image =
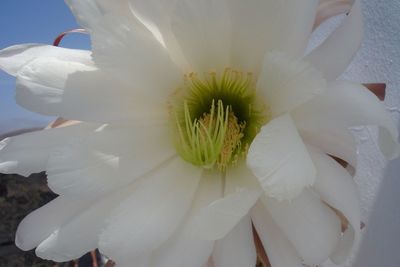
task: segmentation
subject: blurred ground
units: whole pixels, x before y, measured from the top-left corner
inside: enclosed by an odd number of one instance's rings
[[[78,267],[93,267],[91,254],[86,255],[77,261],[73,262],[59,264],[49,261],[42,260],[34,255],[34,250],[25,252],[17,248],[14,243],[16,230],[21,220],[28,214],[34,210],[42,206],[57,196],[50,191],[46,184],[46,176],[44,172],[38,174],[34,174],[27,178],[17,175],[10,175],[0,174],[0,267],[67,267],[71,266]]]
[[[8,175],[0,174],[0,267],[19,267],[34,266],[36,267],[53,266],[54,264],[48,261],[44,261],[36,257],[33,251],[27,252],[22,251],[16,247],[14,243],[16,230],[19,223],[27,214],[53,199],[56,195],[50,192],[46,184],[46,178],[44,173],[32,175],[28,178],[16,175]]]

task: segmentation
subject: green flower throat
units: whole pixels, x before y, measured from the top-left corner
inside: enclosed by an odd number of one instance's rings
[[[171,104],[171,118],[173,119],[175,142],[176,149],[182,158],[191,164],[209,169],[217,169],[223,172],[230,166],[234,165],[245,156],[252,141],[261,128],[269,119],[268,109],[257,101],[255,84],[251,73],[244,73],[226,69],[220,78],[214,72],[205,74],[203,79],[199,78],[197,74],[193,73],[184,76],[184,86],[178,90]]]

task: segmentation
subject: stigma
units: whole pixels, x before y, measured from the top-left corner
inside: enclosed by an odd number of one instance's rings
[[[197,74],[192,73],[184,76],[184,84],[173,97],[171,104],[171,118],[173,119],[174,141],[177,152],[184,160],[194,165],[209,169],[213,169],[223,172],[228,168],[237,164],[247,153],[247,149],[262,125],[268,120],[268,110],[262,103],[258,103],[252,74],[226,69],[219,79],[216,73],[212,72],[205,75],[204,79],[199,78]]]

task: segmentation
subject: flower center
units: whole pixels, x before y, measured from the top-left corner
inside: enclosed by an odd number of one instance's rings
[[[269,120],[268,109],[261,103],[257,102],[255,86],[252,74],[226,69],[220,78],[214,72],[205,74],[202,80],[197,74],[193,73],[184,76],[184,84],[172,98],[171,109],[171,117],[174,127],[175,145],[178,152],[183,159],[195,165],[210,169],[216,169],[223,172],[230,166],[234,165],[246,155],[249,146],[261,127]]]

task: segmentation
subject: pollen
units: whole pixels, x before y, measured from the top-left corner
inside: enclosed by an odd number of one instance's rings
[[[210,72],[201,77],[194,72],[184,76],[184,86],[176,91],[171,102],[171,116],[173,120],[176,150],[182,158],[193,165],[200,166],[206,169],[215,169],[222,172],[234,165],[246,155],[249,145],[263,124],[269,119],[267,107],[257,102],[256,93],[252,74],[226,69],[219,79],[217,72]]]

